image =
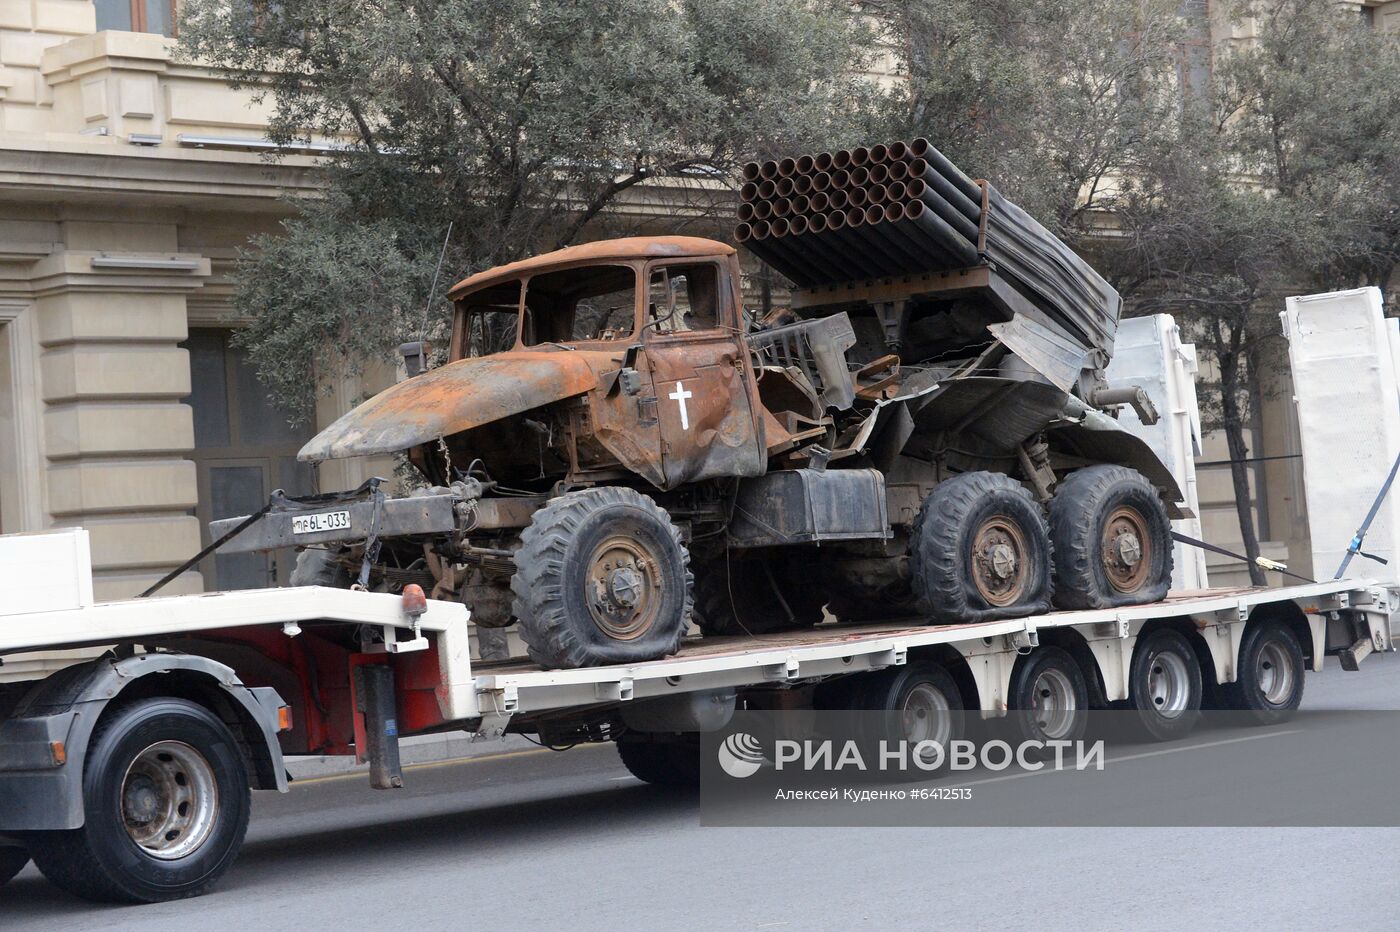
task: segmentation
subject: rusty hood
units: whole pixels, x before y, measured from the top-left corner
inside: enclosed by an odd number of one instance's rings
[[[586,392],[597,386],[599,372],[618,367],[621,353],[560,350],[514,350],[486,357],[461,359],[392,386],[344,415],[308,442],[297,455],[300,460],[314,462],[348,457],[394,453]]]

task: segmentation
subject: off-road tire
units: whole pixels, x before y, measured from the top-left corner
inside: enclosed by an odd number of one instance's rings
[[[36,865],[57,887],[77,896],[98,901],[148,903],[186,898],[204,893],[231,867],[246,834],[251,807],[247,764],[236,738],[222,720],[200,705],[181,699],[153,698],[110,709],[93,733],[84,765],[83,784],[85,823],[79,830],[35,832],[27,840]],[[213,822],[204,841],[188,854],[173,860],[160,860],[137,844],[124,825],[122,793],[129,768],[139,755],[159,742],[179,742],[193,749],[206,761],[215,786]]]
[[[511,587],[514,594],[513,610],[531,659],[545,668],[562,669],[654,660],[676,652],[691,620],[692,604],[689,556],[677,529],[665,511],[646,495],[628,488],[604,487],[569,492],[553,499],[534,514],[530,525],[523,530]],[[588,571],[595,547],[622,535],[645,550],[647,559],[654,562],[659,605],[651,624],[627,639],[611,636],[596,622],[589,601]]]
[[[695,575],[695,621],[703,633],[710,636],[757,634],[810,627],[822,621],[826,597],[823,588],[797,573],[792,554],[765,553],[754,555],[722,555],[697,568]]]
[[[1237,681],[1217,687],[1223,708],[1249,713],[1249,717],[1259,725],[1271,725],[1286,721],[1292,717],[1302,703],[1306,669],[1304,655],[1296,634],[1284,624],[1268,621],[1249,627],[1244,636],[1237,665]],[[1265,688],[1266,678],[1272,674],[1271,690]]]
[[[1016,741],[1076,740],[1083,737],[1087,726],[1089,695],[1084,673],[1073,657],[1063,649],[1047,645],[1035,649],[1028,655],[1018,659],[1013,670],[1008,692],[1008,709],[1006,721]]]
[[[911,538],[910,565],[913,589],[937,623],[972,623],[1041,613],[1049,609],[1051,572],[1050,547],[1046,524],[1038,504],[1028,491],[1007,475],[971,471],[941,482],[927,496],[915,521]],[[1025,573],[1019,593],[1010,604],[998,605],[986,599],[974,580],[973,540],[988,521],[1004,520],[1019,529],[1024,547],[1018,570]]]
[[[10,846],[0,847],[0,887],[2,887],[17,875],[30,862],[30,857],[26,849]]]
[[[1170,520],[1158,492],[1141,473],[1119,465],[1094,465],[1074,471],[1059,483],[1049,508],[1049,525],[1054,557],[1054,601],[1057,607],[1073,610],[1098,609],[1157,602],[1165,598],[1171,583],[1173,552]],[[1105,523],[1121,509],[1128,509],[1143,522],[1146,532],[1143,579],[1129,591],[1119,590],[1109,578],[1102,537]]]
[[[1203,678],[1198,658],[1184,635],[1172,629],[1161,628],[1138,640],[1134,650],[1129,673],[1129,705],[1136,713],[1133,730],[1140,736],[1155,741],[1167,741],[1185,737],[1200,721],[1203,690]],[[1175,689],[1159,690],[1167,694],[1164,698],[1151,688],[1154,676],[1182,690],[1177,699]]]
[[[700,768],[699,734],[685,733],[674,735],[627,734],[622,736],[615,742],[619,757],[630,773],[637,778],[652,785],[681,789],[690,789],[699,786]]]
[[[299,552],[289,578],[289,586],[294,587],[321,586],[330,588],[349,589],[355,581],[349,572],[338,560],[337,551],[320,547],[310,547]]]

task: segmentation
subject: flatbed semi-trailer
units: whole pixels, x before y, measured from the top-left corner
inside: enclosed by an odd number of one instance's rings
[[[1199,709],[1224,699],[1270,722],[1300,705],[1305,669],[1318,670],[1330,654],[1351,670],[1371,651],[1393,651],[1392,628],[1400,591],[1352,578],[1276,589],[1223,589],[1175,593],[1162,603],[1105,610],[1059,612],[966,625],[828,624],[800,632],[688,639],[674,657],[634,664],[547,671],[527,661],[473,662],[468,614],[463,605],[406,596],[323,588],[252,590],[101,603],[92,601],[84,531],[0,539],[11,579],[28,554],[32,585],[63,588],[36,611],[21,594],[0,610],[0,659],[45,650],[111,645],[101,657],[37,678],[0,684],[0,879],[8,879],[32,857],[50,879],[73,893],[102,900],[153,901],[199,894],[231,865],[247,828],[251,789],[287,791],[285,753],[352,753],[370,762],[370,784],[383,789],[403,785],[396,741],[405,735],[460,730],[485,738],[521,732],[552,746],[614,740],[625,764],[642,779],[677,785],[694,781],[699,769],[697,732],[721,727],[735,708],[802,707],[820,690],[875,709],[899,703],[913,669],[949,706],[995,715],[1034,707],[1043,695],[1076,710],[1122,703],[1138,712],[1147,734],[1165,740],[1187,733]]]

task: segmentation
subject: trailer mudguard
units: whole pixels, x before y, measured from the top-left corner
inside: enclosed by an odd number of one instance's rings
[[[287,790],[287,777],[277,737],[279,710],[284,703],[273,688],[245,686],[230,667],[196,655],[152,653],[117,659],[109,656],[61,670],[37,685],[20,703],[12,715],[0,723],[0,831],[72,830],[84,825],[83,775],[88,743],[104,710],[137,683],[153,688],[148,695],[175,695],[201,702],[201,697],[221,696],[238,721],[229,723],[245,740],[253,789]],[[153,683],[149,677],[171,676],[169,683]]]

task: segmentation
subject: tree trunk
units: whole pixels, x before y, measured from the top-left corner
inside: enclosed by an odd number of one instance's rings
[[[1238,518],[1245,554],[1249,559],[1249,571],[1252,584],[1256,586],[1268,585],[1265,573],[1256,561],[1260,551],[1253,511],[1248,465],[1245,461],[1249,454],[1244,434],[1244,425],[1236,392],[1239,390],[1237,371],[1233,364],[1227,369],[1222,365],[1221,382],[1222,426],[1226,436],[1230,462],[1230,468]]]

